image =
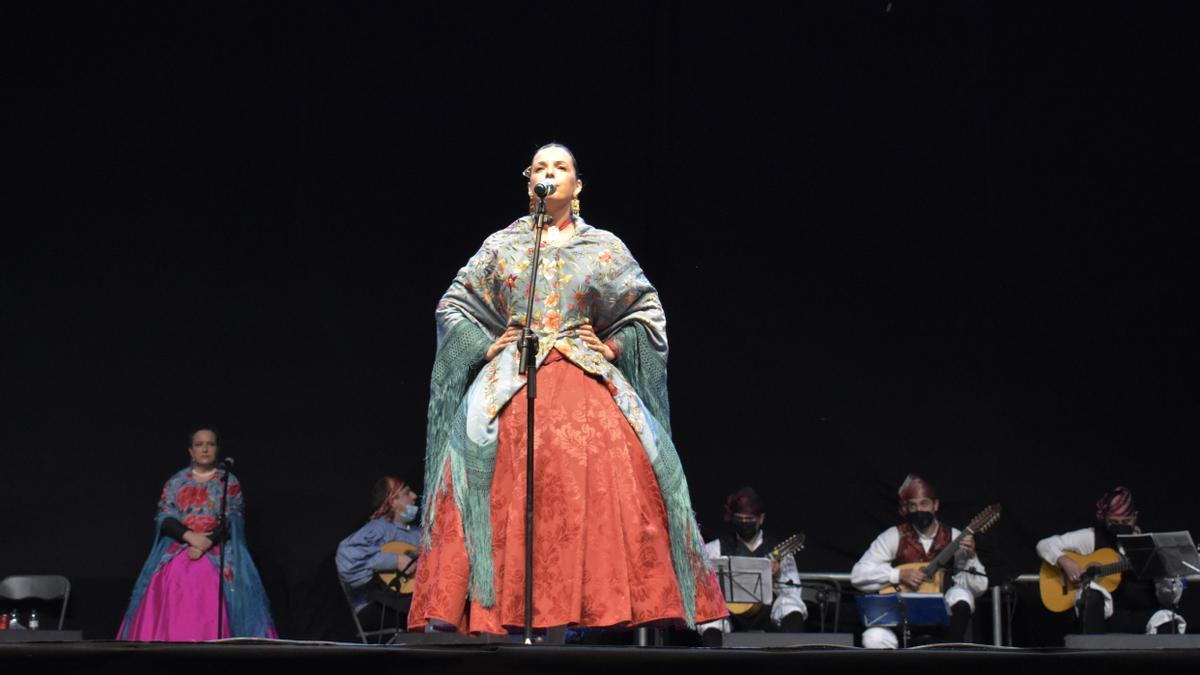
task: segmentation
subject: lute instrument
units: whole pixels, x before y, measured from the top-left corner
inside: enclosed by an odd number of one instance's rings
[[[414,564],[410,565],[407,571],[381,571],[377,575],[384,585],[390,587],[394,585],[401,594],[411,594],[415,584],[416,566],[415,562],[419,552],[419,547],[413,544],[397,540],[385,543],[381,548],[382,552],[401,554],[406,555],[414,560]]]
[[[901,564],[896,567],[901,570],[912,569],[920,569],[927,579],[914,589],[898,584],[885,586],[877,592],[882,595],[895,593],[901,591],[923,593],[943,593],[945,576],[941,568],[957,553],[961,546],[960,542],[965,536],[981,534],[994,525],[1001,515],[1001,505],[997,503],[986,507],[969,522],[965,529],[937,554],[933,560],[927,563],[919,562]]]

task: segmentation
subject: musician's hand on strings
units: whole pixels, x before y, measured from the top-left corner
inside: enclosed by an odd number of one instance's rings
[[[414,558],[402,553],[397,555],[397,570],[402,573],[407,569],[409,565],[413,563]],[[410,568],[409,573],[413,572]]]
[[[589,319],[584,318],[584,324],[577,328],[577,334],[587,344],[589,348],[602,354],[606,360],[611,361],[615,360],[616,355],[612,348],[599,339],[590,323]]]
[[[967,558],[972,558],[976,557],[976,544],[973,535],[967,534],[962,537],[959,542],[960,549],[965,553]]]
[[[900,572],[900,580],[901,584],[915,589],[919,587],[927,578],[921,569],[902,569]]]
[[[1086,571],[1079,563],[1064,554],[1057,559],[1057,564],[1072,583],[1079,583],[1081,575]]]
[[[496,339],[488,349],[486,353],[486,359],[490,361],[509,344],[515,341],[519,338],[521,332],[521,328],[516,326],[510,326],[500,337]]]

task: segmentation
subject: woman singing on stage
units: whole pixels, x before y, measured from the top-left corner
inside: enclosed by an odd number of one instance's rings
[[[459,272],[436,308],[438,347],[431,384],[424,503],[425,543],[409,617],[411,630],[437,621],[467,633],[504,633],[524,625],[524,528],[527,399],[518,366],[518,336],[526,316],[530,280],[536,284],[531,327],[539,339],[535,434],[533,627],[586,626],[691,625],[727,614],[693,517],[687,485],[670,433],[666,375],[667,344],[664,314],[656,291],[622,242],[613,234],[590,226],[578,214],[582,184],[573,154],[564,146],[552,143],[538,150],[527,173],[529,195],[537,183],[554,182],[558,189],[545,198],[547,218],[538,269],[532,272],[533,218],[523,217],[490,237]]]
[[[265,592],[258,572],[246,548],[243,522],[244,498],[237,478],[229,475],[225,528],[218,527],[225,469],[218,466],[218,443],[216,431],[203,427],[192,434],[189,449],[193,464],[170,477],[163,488],[158,506],[155,543],[134,587],[129,605],[118,634],[118,639],[142,641],[197,641],[229,637],[276,637]],[[218,636],[218,571],[221,549],[225,546],[222,627]]]

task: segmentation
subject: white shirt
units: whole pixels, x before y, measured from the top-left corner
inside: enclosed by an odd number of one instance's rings
[[[898,527],[891,527],[877,537],[853,568],[851,574],[851,583],[860,590],[874,592],[886,585],[900,584],[900,569],[891,564],[899,552],[900,535]],[[954,567],[972,570],[979,573],[958,572],[952,578],[954,587],[964,589],[969,592],[973,604],[973,599],[982,595],[989,586],[984,567],[977,556],[968,558],[966,552],[960,549],[955,555]],[[925,551],[929,551],[941,526],[940,522],[929,537],[917,531],[920,543]],[[952,539],[961,535],[959,530],[951,528]]]
[[[1059,558],[1067,551],[1073,552],[1085,556],[1092,554],[1095,550],[1095,530],[1090,527],[1044,538],[1039,541],[1036,548],[1038,554],[1043,560],[1052,565],[1056,565]]]

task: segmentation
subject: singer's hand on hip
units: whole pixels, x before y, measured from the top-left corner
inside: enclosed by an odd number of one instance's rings
[[[609,361],[613,361],[616,356],[614,351],[608,345],[601,341],[595,333],[589,321],[585,318],[585,323],[577,328],[577,334],[587,345],[591,349],[600,353]]]
[[[514,326],[510,326],[500,337],[496,339],[488,349],[486,353],[486,359],[490,361],[509,344],[515,341],[520,336],[521,328]]]

